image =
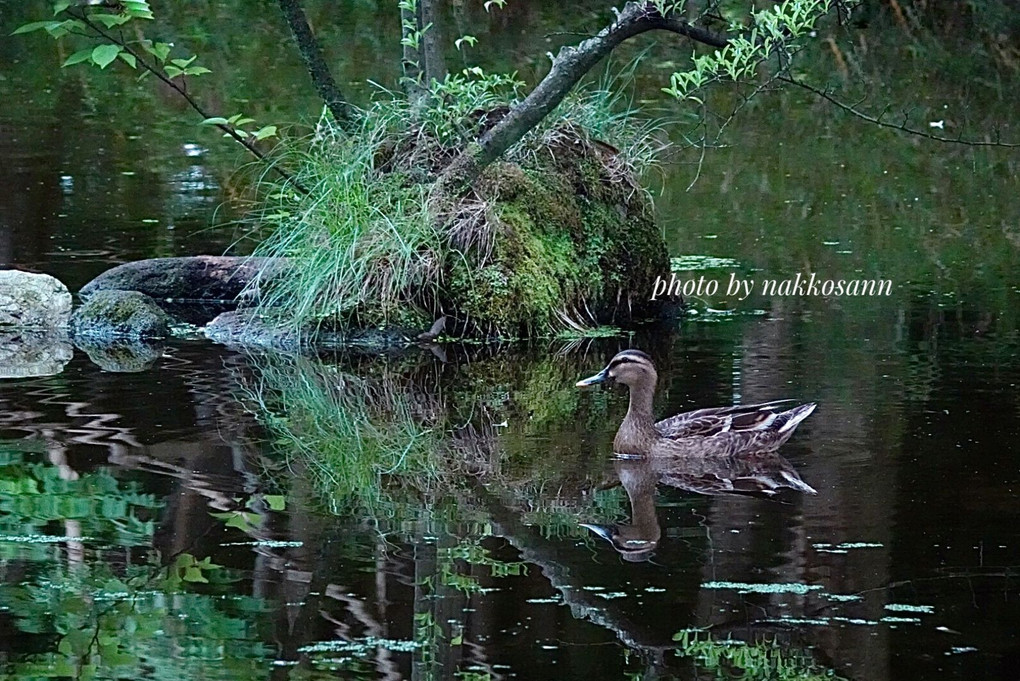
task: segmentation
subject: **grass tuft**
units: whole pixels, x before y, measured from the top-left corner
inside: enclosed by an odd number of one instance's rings
[[[445,164],[518,101],[521,84],[512,76],[487,74],[470,68],[435,85],[431,103],[416,110],[400,97],[387,93],[362,114],[360,130],[345,134],[325,115],[313,136],[298,150],[293,145],[278,158],[310,192],[306,196],[264,178],[264,208],[255,217],[270,234],[256,249],[255,256],[288,259],[287,276],[261,276],[248,293],[263,314],[284,330],[303,336],[326,324],[344,329],[386,327],[409,331],[426,329],[437,315],[454,313],[459,333],[488,335],[547,334],[567,327],[597,323],[609,299],[640,280],[611,271],[625,261],[601,262],[590,253],[617,254],[645,248],[644,235],[635,238],[634,220],[645,221],[650,198],[637,182],[663,147],[655,122],[644,121],[620,92],[627,89],[608,81],[570,96],[557,112],[510,150],[505,161],[495,164],[466,198],[437,196],[434,181]],[[659,253],[654,246],[641,258],[655,260]],[[630,240],[617,247],[613,239]]]

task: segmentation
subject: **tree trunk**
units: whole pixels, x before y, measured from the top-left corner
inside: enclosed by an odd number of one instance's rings
[[[433,80],[440,81],[444,80],[447,72],[443,55],[442,42],[441,21],[439,15],[439,0],[418,0],[419,6],[419,28],[422,32],[420,55],[423,61],[423,73],[425,80],[425,86],[429,87]]]
[[[352,108],[346,100],[331,74],[330,70],[323,56],[318,42],[313,34],[299,0],[279,0],[280,7],[296,41],[303,60],[319,95],[339,125],[345,130],[349,130],[354,117]]]
[[[481,172],[555,109],[586,73],[626,39],[653,29],[668,30],[706,44],[721,48],[727,44],[727,38],[690,24],[684,18],[672,13],[664,16],[657,11],[653,4],[644,2],[628,2],[618,14],[615,21],[596,35],[574,46],[564,46],[553,59],[551,70],[532,92],[474,144],[460,153],[441,174],[440,181],[447,188],[462,187],[476,179]]]

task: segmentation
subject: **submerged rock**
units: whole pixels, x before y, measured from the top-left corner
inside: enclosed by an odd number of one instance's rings
[[[0,327],[27,328],[59,328],[66,324],[71,314],[72,296],[64,284],[50,275],[13,270],[1,270],[0,275]]]
[[[199,301],[204,303],[215,302],[232,304],[264,268],[268,276],[285,267],[285,262],[266,258],[202,255],[186,257],[149,259],[122,264],[101,274],[83,287],[78,295],[86,299],[101,291],[114,290],[137,291],[150,297],[161,304]]]
[[[75,310],[70,323],[70,329],[75,338],[84,337],[95,339],[137,338],[163,338],[169,336],[171,319],[150,297],[136,291],[111,290],[96,292],[81,306]]]
[[[252,309],[247,308],[222,313],[204,327],[206,338],[225,345],[237,347],[257,347],[292,352],[314,347],[321,349],[343,347],[370,354],[376,354],[406,347],[411,343],[405,330],[395,327],[379,329],[374,328],[340,331],[324,327],[310,327],[299,330],[280,325],[278,321],[269,316],[262,315]]]
[[[73,358],[73,349],[68,339],[65,329],[18,329],[0,329],[0,378],[23,378],[53,375],[61,373],[66,365]]]
[[[204,329],[205,336],[216,342],[230,346],[249,346],[291,351],[299,349],[308,337],[276,325],[269,319],[257,314],[251,310],[237,310],[222,313],[207,324]]]

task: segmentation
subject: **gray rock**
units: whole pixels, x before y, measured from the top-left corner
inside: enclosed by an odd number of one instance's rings
[[[103,290],[125,290],[141,292],[161,303],[167,302],[213,301],[232,303],[264,268],[268,276],[278,273],[286,264],[272,259],[229,256],[191,256],[187,257],[149,259],[122,264],[101,274],[83,287],[79,293],[84,300]]]
[[[300,336],[292,331],[278,327],[269,319],[261,316],[248,309],[223,312],[207,324],[204,330],[205,336],[216,342],[230,346],[271,348],[281,350],[298,350],[301,346]]]
[[[65,326],[71,314],[72,297],[66,287],[58,279],[45,274],[25,272],[17,270],[1,270],[0,275],[0,327],[29,328],[59,328]]]
[[[163,338],[169,336],[171,319],[150,297],[136,291],[109,290],[97,292],[88,298],[86,302],[75,310],[70,323],[71,332],[75,338],[84,337],[99,339],[130,338]]]
[[[73,356],[73,349],[67,337],[66,329],[19,329],[8,328],[0,330],[0,378],[25,378],[60,374]]]

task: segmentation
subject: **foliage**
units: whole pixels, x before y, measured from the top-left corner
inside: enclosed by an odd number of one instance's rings
[[[749,18],[750,32],[735,34],[722,49],[692,58],[692,69],[672,73],[670,86],[662,90],[680,100],[690,99],[702,103],[695,94],[712,83],[727,79],[734,83],[752,78],[761,63],[776,58],[782,71],[788,69],[792,58],[798,49],[793,41],[811,32],[821,18],[830,12],[836,0],[786,0],[770,8],[751,12]],[[730,27],[740,30],[740,25]]]
[[[14,30],[13,35],[43,30],[56,40],[68,39],[87,46],[71,53],[62,64],[62,68],[78,64],[90,64],[104,70],[118,59],[132,69],[141,71],[138,81],[151,74],[179,94],[193,109],[203,116],[202,125],[213,125],[224,131],[224,136],[233,138],[260,159],[264,156],[252,143],[277,135],[277,127],[270,125],[253,130],[243,128],[255,120],[240,113],[227,118],[209,115],[194,99],[188,88],[188,79],[211,73],[209,68],[196,63],[198,55],[172,57],[176,43],[148,39],[138,21],[152,21],[154,17],[147,0],[125,0],[115,3],[80,4],[67,0],[53,2],[54,19],[27,23]],[[131,23],[133,39],[128,39],[124,28]]]
[[[514,337],[522,333],[539,334],[591,324],[594,317],[609,319],[618,307],[623,314],[641,308],[624,304],[665,265],[658,234],[652,225],[649,198],[636,182],[661,149],[655,123],[646,123],[609,82],[569,98],[557,120],[535,129],[478,185],[475,196],[462,201],[435,192],[434,177],[443,164],[516,102],[520,84],[515,78],[469,69],[433,84],[432,103],[415,111],[400,97],[382,96],[362,114],[362,128],[351,138],[323,118],[307,151],[283,159],[311,191],[307,196],[268,184],[269,206],[259,218],[271,231],[256,251],[259,256],[290,258],[295,267],[289,276],[258,281],[260,312],[300,334],[325,321],[363,328],[384,325],[416,332],[428,327],[441,310],[458,310],[462,332]]]
[[[295,263],[294,275],[260,282],[260,307],[298,332],[309,324],[335,319],[352,321],[352,317],[365,326],[399,323],[420,325],[429,314],[408,315],[408,303],[429,311],[436,305],[438,280],[446,250],[441,235],[429,214],[427,188],[402,173],[379,174],[375,169],[383,153],[394,144],[394,133],[407,111],[401,106],[386,107],[379,105],[362,117],[361,129],[351,137],[324,118],[305,152],[294,150],[276,161],[296,167],[296,179],[311,190],[306,194],[291,191],[284,185],[268,186],[268,204],[259,217],[262,225],[273,230],[260,245],[256,254],[290,259]]]
[[[697,666],[714,675],[717,680],[739,678],[745,679],[787,681],[821,681],[825,679],[843,679],[831,669],[820,666],[807,653],[783,646],[776,641],[764,640],[750,643],[734,639],[720,640],[698,630],[684,630],[673,636],[678,646],[677,655],[693,658]]]

